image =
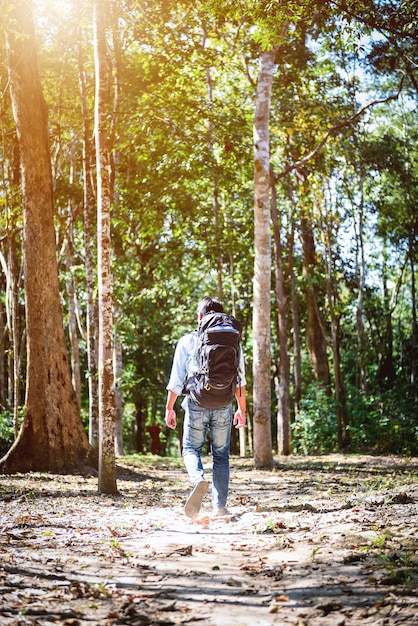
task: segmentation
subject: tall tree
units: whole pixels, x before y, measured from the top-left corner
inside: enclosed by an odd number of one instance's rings
[[[254,122],[254,249],[255,253],[254,270],[254,297],[253,330],[254,335],[253,362],[254,387],[253,391],[254,411],[254,463],[257,468],[270,468],[273,464],[271,429],[271,365],[270,326],[271,260],[270,221],[270,205],[269,201],[270,181],[269,116],[272,84],[276,51],[273,49],[261,52],[259,60],[259,71],[257,84],[256,103]]]
[[[83,131],[82,135],[83,203],[83,224],[86,283],[86,332],[89,402],[89,441],[94,449],[98,450],[99,433],[97,363],[97,325],[96,304],[94,296],[95,290],[93,248],[93,216],[95,208],[93,181],[94,150],[87,99],[87,91],[82,40],[82,32],[80,26],[77,33],[78,37],[77,59]]]
[[[345,385],[342,371],[341,354],[341,341],[340,318],[338,311],[339,306],[337,290],[334,281],[335,269],[334,264],[335,252],[333,248],[335,236],[333,226],[333,217],[325,204],[324,210],[321,205],[322,203],[320,200],[317,204],[317,210],[320,216],[321,229],[324,252],[324,258],[326,269],[326,283],[327,301],[329,312],[331,336],[332,342],[334,381],[335,407],[337,422],[338,445],[340,449],[346,449],[350,444],[350,433],[347,406]]]
[[[47,110],[43,96],[38,71],[31,3],[27,0],[17,0],[7,5],[7,30],[6,35],[10,90],[20,152],[24,222],[25,282],[28,363],[24,421],[17,440],[0,463],[0,470],[9,473],[32,470],[65,473],[82,470],[86,466],[93,466],[93,453],[82,426],[76,396],[72,385],[64,332],[60,298],[53,215],[52,177],[48,135]]]
[[[24,345],[25,328],[21,329],[21,321],[19,301],[19,292],[22,280],[21,262],[18,260],[16,235],[11,228],[8,238],[7,260],[0,249],[0,261],[6,281],[5,292],[5,310],[7,323],[1,335],[3,353],[8,353],[9,384],[8,404],[13,407],[13,421],[15,437],[18,435],[19,427],[20,385],[22,358],[22,352]],[[5,393],[0,395],[0,403],[6,406]],[[10,346],[6,352],[4,343],[7,334]]]
[[[331,381],[327,350],[327,341],[324,316],[319,300],[321,295],[318,285],[319,275],[318,277],[319,270],[314,235],[310,216],[305,212],[301,219],[301,234],[303,253],[303,271],[306,283],[305,293],[306,297],[307,318],[306,325],[306,336],[307,346],[312,363],[315,378],[319,385],[323,387],[327,395],[331,395]]]
[[[278,214],[276,186],[273,184],[271,190],[271,207],[273,228],[274,248],[275,290],[277,307],[278,311],[277,318],[277,323],[280,349],[279,358],[279,371],[277,423],[277,449],[279,455],[287,455],[291,454],[290,398],[290,366],[287,342],[287,326],[286,322],[287,306],[287,299],[284,286],[284,277],[282,259],[282,253],[281,232]]]
[[[95,71],[96,79],[95,102],[95,130],[97,185],[97,216],[98,282],[98,305],[99,327],[98,355],[99,421],[99,492],[110,494],[116,493],[115,448],[114,440],[115,432],[115,415],[116,409],[113,362],[113,323],[111,281],[111,247],[110,224],[111,191],[110,170],[110,153],[108,145],[108,111],[111,80],[111,65],[107,54],[106,29],[109,7],[109,3],[95,0],[93,8]]]

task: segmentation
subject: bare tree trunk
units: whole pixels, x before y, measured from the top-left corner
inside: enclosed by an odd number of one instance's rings
[[[2,411],[6,409],[8,404],[7,402],[6,367],[7,350],[6,349],[6,342],[8,331],[8,327],[5,318],[5,308],[1,299],[0,302],[0,410]],[[0,277],[0,289],[5,290],[4,282],[2,277]]]
[[[86,282],[86,311],[87,345],[88,382],[89,394],[89,442],[97,452],[99,444],[98,389],[97,364],[97,342],[98,328],[95,302],[94,297],[95,284],[93,256],[93,228],[92,219],[95,208],[95,203],[92,178],[93,174],[93,147],[91,137],[91,130],[89,122],[82,48],[81,33],[79,33],[78,48],[78,65],[83,124],[83,170],[84,188],[83,209],[84,239]]]
[[[7,404],[7,388],[6,381],[7,373],[6,362],[7,357],[6,342],[9,330],[6,320],[7,310],[1,298],[0,300],[0,411],[6,410]],[[7,183],[5,169],[5,158],[0,159],[1,184],[5,198],[5,207],[6,215],[8,215],[8,204]],[[0,101],[0,114],[1,134],[2,142],[1,147],[3,154],[6,154],[6,140],[5,142],[6,133],[5,124],[3,123],[4,117],[4,104],[3,97]],[[7,286],[6,275],[3,277],[0,272],[0,291],[6,292]],[[0,242],[0,259],[7,272],[7,266],[3,252],[2,253],[3,242]]]
[[[418,362],[418,354],[417,350],[418,342],[417,304],[416,301],[416,286],[415,273],[414,252],[415,254],[414,243],[416,240],[416,235],[412,229],[409,233],[409,256],[411,275],[411,290],[412,312],[411,352],[411,377],[410,379],[412,392],[415,398],[418,396],[417,374]]]
[[[8,57],[10,90],[20,149],[24,214],[25,282],[28,355],[26,400],[24,420],[18,438],[0,464],[1,471],[9,473],[31,471],[47,471],[65,473],[82,470],[94,464],[93,453],[83,429],[72,383],[66,347],[60,298],[53,214],[52,179],[46,105],[42,94],[37,64],[31,4],[28,0],[20,0],[10,4],[6,36]]]
[[[253,368],[254,388],[253,392],[254,414],[254,463],[257,468],[271,468],[273,464],[271,427],[271,358],[270,313],[271,273],[270,213],[269,196],[270,185],[269,120],[270,105],[275,56],[275,49],[260,54],[254,125],[254,227],[255,245],[253,331],[254,338],[253,353]]]
[[[68,202],[68,227],[66,235],[66,252],[65,259],[67,274],[67,279],[66,284],[68,296],[69,334],[71,350],[71,362],[72,380],[76,395],[79,408],[81,407],[81,374],[77,318],[76,311],[77,304],[76,299],[76,293],[74,284],[73,269],[74,258],[73,247],[73,201]],[[74,183],[74,155],[71,154],[70,185]]]
[[[223,298],[222,260],[220,255],[221,245],[220,241],[219,218],[220,209],[219,204],[219,195],[218,182],[216,177],[213,183],[213,202],[214,224],[215,241],[216,249],[216,256],[217,278],[217,295],[222,302]]]
[[[290,178],[289,176],[286,177],[287,187],[287,192],[291,205],[291,213],[289,216],[289,233],[287,245],[287,249],[288,271],[290,279],[291,298],[292,325],[294,358],[293,362],[294,394],[294,409],[295,419],[297,419],[299,413],[302,394],[302,370],[301,347],[301,336],[298,305],[298,297],[297,284],[294,265],[294,244],[296,224],[297,206]]]
[[[316,381],[321,385],[328,396],[331,396],[331,384],[327,350],[326,334],[325,332],[323,316],[318,303],[317,290],[315,286],[315,268],[317,263],[315,245],[311,224],[305,214],[301,221],[301,231],[303,252],[304,274],[306,281],[307,325],[306,332],[307,345],[311,360]]]
[[[215,172],[213,183],[212,200],[213,211],[214,227],[215,255],[215,259],[217,271],[217,296],[222,302],[223,296],[222,260],[220,254],[221,247],[220,242],[219,216],[220,212],[219,199],[219,193],[218,178]],[[213,100],[212,79],[210,69],[208,66],[206,69],[207,99],[210,107],[212,106]],[[213,125],[210,121],[208,130],[209,144],[209,150],[212,155],[212,159],[217,160],[213,149],[213,139],[212,135],[213,131]],[[206,41],[206,32],[204,32],[202,44],[204,48]]]
[[[113,326],[111,280],[111,253],[110,220],[111,189],[110,182],[110,164],[107,134],[107,118],[111,80],[110,63],[107,55],[106,40],[106,18],[108,17],[109,3],[95,0],[93,20],[96,86],[95,99],[95,133],[97,178],[98,278],[99,328],[98,380],[99,391],[99,493],[113,494],[117,492],[115,462],[114,426],[115,418],[115,396],[113,362]]]
[[[295,225],[292,221],[290,228],[290,235],[288,241],[288,268],[290,278],[291,290],[292,315],[293,337],[294,365],[294,409],[295,419],[297,419],[299,414],[302,395],[302,369],[301,346],[301,336],[299,316],[298,305],[298,299],[297,284],[294,266],[294,247]]]
[[[9,410],[13,407],[13,421],[15,440],[18,436],[20,425],[20,418],[19,411],[21,403],[21,374],[22,362],[25,345],[26,328],[24,323],[22,329],[19,292],[22,287],[23,279],[22,261],[18,251],[21,246],[20,240],[18,245],[18,236],[15,224],[16,220],[15,214],[20,213],[20,209],[17,205],[18,191],[20,183],[20,167],[19,150],[16,137],[15,137],[9,169],[9,174],[7,176],[4,159],[1,163],[1,177],[4,193],[4,208],[7,227],[6,247],[4,255],[0,250],[0,259],[5,278],[5,311],[7,323],[0,333],[1,342],[0,347],[2,356],[7,354],[8,365],[7,369],[8,375],[7,396],[6,392],[6,386],[4,378],[6,374],[5,359],[1,359],[1,364],[3,371],[0,375],[2,388],[0,395],[0,404]],[[4,129],[2,124],[2,143],[4,154],[8,153],[4,133]],[[6,351],[6,335],[9,343],[8,349]]]
[[[234,260],[231,246],[228,246],[229,250],[229,269],[231,290],[230,294],[231,302],[231,309],[232,315],[236,316],[236,301],[234,284],[235,286],[234,271]],[[239,449],[239,456],[244,458],[247,454],[247,437],[250,433],[249,426],[250,422],[247,414],[247,427],[245,428],[238,429]],[[225,218],[224,227],[228,237],[229,242],[229,228],[228,219],[223,210]],[[222,288],[222,281],[220,285]]]
[[[382,389],[391,389],[395,382],[396,374],[393,353],[393,324],[392,320],[393,310],[388,284],[387,267],[387,261],[388,255],[386,238],[383,243],[383,249],[382,260],[383,258],[382,274],[383,296],[385,325],[380,347],[377,376],[378,383]],[[400,276],[395,292],[400,288],[401,276]]]
[[[339,449],[346,449],[350,444],[351,437],[350,434],[346,400],[346,392],[342,373],[340,347],[340,329],[339,320],[336,313],[336,294],[333,279],[333,260],[331,233],[331,229],[327,219],[321,214],[321,210],[319,209],[321,216],[321,229],[326,267],[326,285],[328,304],[330,316],[330,322],[332,342],[335,395],[335,406],[337,421],[337,427],[338,443]]]
[[[135,399],[135,406],[136,410],[135,417],[136,421],[135,444],[135,448],[136,452],[143,453],[146,451],[145,440],[145,424],[147,411],[144,405],[144,400],[141,396]]]
[[[66,287],[68,295],[69,335],[71,350],[71,362],[72,380],[76,395],[78,406],[81,407],[81,376],[79,352],[79,346],[77,328],[76,303],[75,298],[75,290],[73,278],[71,275],[73,260],[72,243],[68,239],[66,247],[66,268],[68,277],[66,283]],[[72,237],[69,232],[69,237]]]
[[[122,369],[123,365],[122,352],[122,346],[119,338],[116,334],[114,342],[114,361],[115,383],[115,399],[116,403],[115,422],[115,452],[116,456],[121,457],[124,455],[123,437],[123,398],[121,385],[122,381]]]
[[[0,260],[6,280],[6,287],[5,289],[6,297],[5,301],[6,305],[5,310],[7,323],[3,333],[8,334],[9,344],[9,348],[7,351],[9,362],[8,366],[9,376],[9,384],[8,403],[9,407],[13,406],[13,420],[15,440],[18,436],[20,426],[19,421],[20,391],[21,351],[21,343],[25,338],[21,337],[20,322],[19,291],[21,280],[18,264],[16,244],[14,233],[10,232],[8,238],[8,242],[7,261],[4,256],[0,251]],[[3,345],[2,355],[6,353]]]
[[[357,263],[358,285],[358,290],[356,314],[357,330],[357,340],[359,359],[359,387],[362,392],[367,392],[367,380],[365,360],[365,349],[367,345],[366,335],[364,325],[364,310],[363,306],[365,286],[365,270],[366,268],[364,244],[364,175],[362,175],[360,181],[361,199],[358,214],[358,230],[356,240],[358,243],[358,258]]]
[[[122,62],[122,54],[118,24],[118,3],[113,2],[110,6],[110,13],[113,49],[113,107],[109,137],[110,178],[111,184],[110,191],[113,198],[115,215],[119,218],[120,195],[117,183],[117,175],[118,155],[114,148],[116,133],[120,110]],[[115,454],[120,457],[124,455],[123,436],[123,398],[122,387],[123,353],[120,338],[116,332],[114,332],[114,355],[115,401],[116,405],[115,414]],[[114,319],[117,320],[118,311],[114,308]],[[115,258],[119,253],[119,249],[114,249]]]
[[[290,367],[287,343],[287,325],[286,321],[287,307],[287,300],[284,289],[284,282],[282,262],[282,252],[281,237],[277,206],[277,197],[276,186],[272,185],[271,209],[272,215],[274,241],[275,271],[275,287],[276,299],[278,310],[278,328],[280,352],[279,379],[277,423],[277,443],[278,455],[291,455],[291,449],[290,404],[290,395],[289,391],[290,383]]]

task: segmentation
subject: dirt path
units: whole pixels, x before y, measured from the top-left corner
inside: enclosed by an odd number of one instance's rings
[[[119,497],[97,496],[97,479],[46,475],[0,476],[0,509],[1,517],[0,624],[9,626],[65,624],[71,626],[204,624],[208,626],[259,626],[282,625],[313,626],[418,625],[418,459],[332,456],[311,458],[290,458],[271,472],[254,471],[251,460],[234,459],[232,466],[229,508],[232,514],[229,518],[212,518],[208,495],[198,519],[191,521],[183,514],[183,504],[190,488],[182,465],[146,459],[137,467],[123,465],[118,479]]]

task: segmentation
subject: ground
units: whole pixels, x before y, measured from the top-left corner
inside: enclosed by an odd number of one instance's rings
[[[229,517],[217,519],[211,515],[209,492],[198,518],[189,521],[182,509],[190,488],[181,461],[150,457],[118,459],[118,496],[97,495],[97,478],[35,474],[0,476],[1,543],[0,548],[0,625],[5,626],[40,625],[90,626],[203,624],[207,626],[351,626],[418,625],[418,473],[418,459],[335,455],[318,457],[290,457],[279,461],[273,471],[255,470],[251,459],[232,459]],[[210,458],[205,461],[210,479]]]

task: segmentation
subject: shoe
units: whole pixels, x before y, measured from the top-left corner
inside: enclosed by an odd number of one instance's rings
[[[221,507],[213,510],[213,515],[216,517],[228,516],[232,514],[230,512],[227,508],[223,507]]]
[[[202,480],[195,486],[187,501],[185,505],[185,513],[188,517],[193,518],[199,513],[201,506],[202,501],[208,489],[209,485],[207,481]]]

